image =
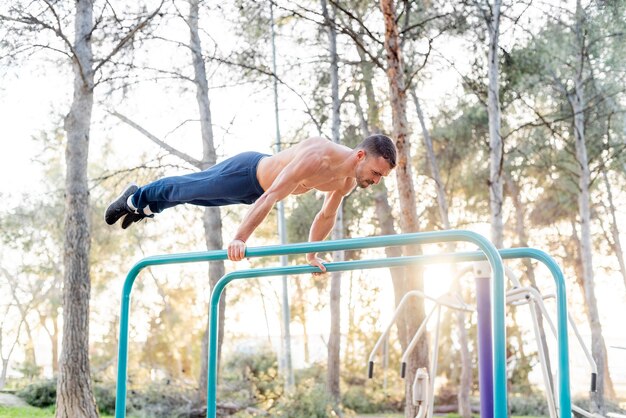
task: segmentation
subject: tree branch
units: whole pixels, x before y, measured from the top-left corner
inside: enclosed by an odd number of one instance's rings
[[[367,34],[371,40],[377,43],[382,47],[384,47],[384,42],[378,39],[361,20],[348,10],[340,5],[336,0],[330,0],[328,1],[336,7],[352,20],[356,21],[359,25]]]
[[[202,168],[202,162],[175,148],[169,145],[154,135],[132,120],[116,111],[107,110],[108,113],[116,117],[139,132],[152,141],[170,153],[180,158],[184,161],[198,168]]]
[[[105,64],[116,54],[133,38],[136,33],[142,29],[157,15],[161,8],[165,0],[161,0],[161,2],[157,8],[145,19],[139,23],[126,34],[110,52],[110,53],[97,64],[94,69],[94,73],[96,72]]]

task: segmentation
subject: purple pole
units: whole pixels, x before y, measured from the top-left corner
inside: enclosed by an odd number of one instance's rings
[[[491,311],[490,277],[476,277],[476,298],[478,317],[478,346],[479,354],[478,358],[479,372],[480,412],[482,418],[494,418],[494,412],[493,364]]]

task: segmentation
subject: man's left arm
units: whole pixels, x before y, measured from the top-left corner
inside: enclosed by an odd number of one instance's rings
[[[344,197],[344,192],[338,190],[327,193],[322,207],[315,217],[310,228],[309,241],[311,242],[324,240],[330,233],[334,227],[338,210]],[[307,256],[307,261],[312,265],[318,267],[324,272],[326,271],[321,259],[317,257],[317,253],[309,253]]]

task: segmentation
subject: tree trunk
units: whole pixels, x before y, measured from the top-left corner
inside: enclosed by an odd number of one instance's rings
[[[356,336],[351,330],[355,329],[356,324],[355,317],[353,298],[354,294],[354,276],[350,273],[349,283],[349,287],[347,301],[346,306],[347,304],[348,323],[347,327],[348,331],[346,337],[346,346],[344,350],[344,358],[343,360],[344,364],[348,364],[354,358],[355,348],[355,344]]]
[[[380,106],[376,99],[374,86],[372,81],[374,77],[374,65],[367,56],[365,52],[359,47],[356,48],[360,58],[360,68],[362,73],[363,81],[367,103],[368,104],[367,111],[368,131],[365,136],[369,136],[372,133],[376,133],[380,132]],[[361,37],[360,41],[362,45],[364,43]]]
[[[585,141],[584,118],[585,99],[583,89],[583,66],[584,58],[583,53],[585,42],[582,25],[584,17],[580,0],[577,3],[575,33],[578,43],[577,59],[578,67],[574,80],[574,91],[569,97],[574,117],[574,129],[576,156],[577,161],[580,168],[578,204],[580,227],[580,247],[582,270],[582,277],[588,317],[592,339],[591,351],[598,368],[597,392],[591,395],[594,412],[605,413],[604,396],[606,390],[612,393],[613,389],[608,372],[606,353],[595,293],[592,251],[591,226],[590,191],[591,178]]]
[[[307,323],[306,316],[302,316],[301,319],[301,323],[303,331],[303,342],[304,358],[305,364],[309,365],[310,363],[310,350],[309,337]]]
[[[294,296],[294,303],[291,304],[292,313],[289,316],[300,323],[302,327],[303,337],[303,346],[304,362],[306,365],[310,364],[310,360],[309,337],[307,323],[307,316],[306,307],[307,303],[302,284],[300,280],[295,280],[294,283],[296,288]]]
[[[3,336],[2,332],[4,325],[4,317],[1,323],[0,321],[0,360],[2,363],[2,369],[0,375],[0,390],[6,384],[6,380],[8,367],[11,356],[20,339],[21,329],[25,319],[21,319],[17,327],[17,331],[14,339],[11,345],[11,347],[8,351],[5,358],[4,354],[6,351],[4,345]],[[10,304],[5,311],[5,317],[9,310]]]
[[[362,123],[363,135],[366,137],[375,132],[378,133],[380,124],[378,104],[375,97],[372,79],[373,75],[371,69],[371,64],[365,59],[365,55],[362,50],[358,48],[359,53],[362,59],[362,67],[363,83],[365,88],[368,107],[368,115],[366,124]],[[384,183],[381,182],[378,186],[378,190],[374,193],[375,209],[382,235],[393,235],[397,234],[394,224],[393,212],[388,200],[388,191]],[[389,268],[394,289],[394,303],[396,307],[403,296],[402,289],[404,288],[405,274],[405,269],[401,268]],[[406,317],[403,315],[399,315],[396,322],[398,333],[398,337],[404,349],[408,343]],[[402,253],[401,247],[386,247],[385,251],[386,257],[400,257]],[[366,121],[359,104],[357,96],[357,110],[362,121]]]
[[[341,274],[337,274],[337,272],[333,272],[331,280],[330,299],[330,306],[331,318],[330,331],[328,343],[327,385],[330,396],[334,403],[335,411],[340,414],[338,408],[341,399],[340,386],[340,340],[341,336],[340,321],[341,309],[340,311],[341,291]],[[336,259],[333,261],[341,261],[341,259]]]
[[[421,128],[431,174],[436,186],[438,207],[443,228],[447,230],[451,228],[449,217],[449,211],[447,201],[447,194],[441,176],[431,137],[426,125],[425,120],[418,97],[414,89],[411,89],[411,94],[414,101],[418,118]],[[471,381],[472,377],[471,372],[471,357],[469,352],[468,337],[465,325],[465,313],[462,311],[457,311],[455,315],[459,335],[461,367],[461,372],[458,392],[457,397],[459,409],[459,414],[464,418],[470,418],[472,413],[470,401]],[[459,280],[455,280],[453,284],[453,290],[461,295],[461,289]],[[456,245],[451,242],[446,244],[447,251],[451,253],[455,252]],[[455,279],[458,275],[454,274]]]
[[[58,289],[58,285],[55,283],[54,296],[48,298],[51,304],[49,312],[39,313],[41,325],[50,338],[52,363],[52,372],[55,377],[58,373],[58,365],[59,355],[58,351],[59,347],[59,328],[58,319],[59,307],[56,306],[58,297],[57,293]],[[49,320],[52,325],[52,330],[50,330],[46,320]]]
[[[59,370],[59,336],[58,311],[55,310],[55,313],[52,318],[53,324],[53,330],[51,335],[52,355],[52,367],[53,375],[57,375]]]
[[[520,197],[521,195],[519,188],[516,182],[512,179],[510,175],[505,173],[504,179],[508,194],[512,200],[515,210],[515,218],[516,216],[515,229],[519,246],[522,247],[529,247],[528,236],[525,227],[526,222],[525,209]],[[535,309],[537,317],[539,334],[541,341],[537,343],[542,345],[544,352],[549,352],[543,321],[543,315],[539,306],[535,305]],[[532,287],[537,288],[537,285],[531,260],[525,257],[522,261],[526,271],[526,275]],[[546,389],[554,394],[554,384],[552,374],[548,372],[549,388]],[[552,370],[549,356],[545,356],[547,370]]]
[[[190,48],[195,77],[196,95],[200,119],[200,125],[203,150],[202,165],[200,169],[204,170],[216,164],[217,161],[213,134],[208,84],[199,33],[199,0],[190,0],[189,20],[190,38]],[[204,211],[202,220],[205,233],[205,243],[208,250],[217,250],[223,247],[221,214],[220,207],[206,207]],[[202,358],[198,389],[198,397],[201,402],[206,402],[207,390],[208,332],[209,322],[207,317],[207,326],[204,333],[202,343]],[[221,298],[219,306],[218,339],[218,366],[220,361],[224,330],[225,302],[226,295],[224,291]],[[210,286],[212,290],[217,282],[225,273],[223,260],[209,263]]]
[[[396,20],[395,6],[392,0],[381,0],[381,7],[385,21],[385,45],[387,60],[387,76],[389,84],[393,124],[393,133],[398,151],[398,158],[396,170],[401,213],[400,219],[401,228],[404,233],[414,232],[418,231],[416,201],[410,156],[410,147],[408,125],[406,113],[406,93],[397,25]]]
[[[295,379],[292,360],[291,337],[291,331],[290,327],[291,319],[291,310],[289,298],[289,293],[288,280],[286,276],[282,276],[282,320],[281,335],[283,343],[283,355],[281,359],[280,366],[285,374],[284,385],[286,392],[292,392],[295,386]],[[276,48],[275,37],[276,37],[274,21],[274,3],[270,1],[270,24],[272,56],[272,69],[274,74],[273,81],[275,129],[275,153],[281,152],[281,140],[279,110],[278,77]],[[276,203],[278,222],[278,233],[280,240],[280,244],[283,245],[287,243],[286,223],[283,200]],[[280,261],[282,267],[288,265],[288,259],[287,255],[280,255]],[[305,321],[304,316],[301,320]]]
[[[222,225],[219,207],[212,207],[210,208],[205,208],[202,219],[205,233],[205,242],[208,250],[219,249],[223,248],[222,233]],[[199,402],[206,403],[207,396],[208,362],[208,342],[209,316],[207,311],[207,321],[202,340],[202,350],[201,367],[198,384],[198,392],[197,394]],[[218,342],[217,351],[218,371],[221,360],[222,345],[224,337],[224,329],[225,307],[226,292],[223,290],[218,309]],[[212,290],[221,277],[225,275],[224,263],[221,261],[214,261],[209,264],[209,270],[210,288]]]
[[[0,373],[0,390],[1,390],[5,387],[7,378],[8,364],[9,359],[2,359],[2,365]]]
[[[606,360],[605,350],[603,350],[604,342],[595,293],[592,249],[590,195],[589,187],[591,180],[584,134],[584,116],[583,112],[584,106],[582,91],[582,80],[577,77],[575,93],[571,99],[574,116],[574,128],[575,134],[576,156],[580,168],[578,204],[580,227],[580,246],[582,270],[583,288],[585,295],[587,312],[592,338],[591,350],[598,367],[598,373],[597,392],[591,395],[595,412],[604,413],[605,406],[604,401],[605,385],[608,376],[605,374]]]
[[[340,354],[341,332],[340,326],[341,312],[341,272],[331,272],[330,302],[331,322],[328,346],[327,385],[336,412],[341,415],[339,408],[341,398],[340,387]],[[332,141],[340,145],[340,110],[339,87],[338,60],[336,39],[337,35],[335,24],[335,11],[332,7],[332,15],[329,11],[326,0],[320,0],[321,6],[328,35],[329,45],[332,110]],[[332,238],[336,240],[344,238],[343,223],[343,204],[338,209],[337,218],[332,233]],[[334,261],[344,261],[344,251],[334,251],[333,256]]]
[[[94,83],[91,32],[93,28],[93,5],[91,0],[76,1],[74,52],[74,91],[71,109],[65,120],[65,130],[67,134],[66,159],[65,221],[63,311],[63,338],[57,387],[56,418],[98,417],[91,381],[89,357],[89,311],[90,289],[89,262],[90,237],[89,224],[89,195],[87,171],[91,115],[93,106],[93,93]]]
[[[589,304],[587,300],[587,294],[585,293],[584,272],[582,258],[582,244],[576,227],[576,223],[573,219],[571,222],[572,232],[572,240],[575,244],[575,249],[567,251],[567,246],[566,249],[566,256],[573,261],[574,269],[576,277],[576,281],[580,288],[583,297],[585,313],[589,319],[590,315],[589,310]],[[593,330],[592,333],[592,355],[596,363],[598,370],[597,390],[600,391],[601,385],[600,377],[603,373],[609,380],[608,384],[605,380],[604,388],[607,389],[604,393],[609,393],[607,387],[612,390],[613,384],[609,374],[608,364],[604,364],[603,368],[596,360],[596,355],[593,349]],[[595,398],[597,394],[591,393],[591,408],[600,411]],[[600,350],[606,357],[607,351],[603,338],[600,346]],[[612,394],[608,397],[613,397],[616,395]]]
[[[398,31],[395,6],[393,0],[381,0],[380,4],[385,26],[385,47],[387,63],[387,75],[389,86],[393,125],[393,133],[398,151],[398,159],[396,169],[396,174],[400,204],[400,224],[403,233],[418,232],[416,200],[410,155],[410,147],[406,109],[406,91],[400,42]],[[417,413],[417,409],[413,404],[411,387],[417,369],[428,365],[428,348],[427,339],[423,336],[409,358],[406,376],[405,392],[406,396],[405,416],[414,417]],[[425,319],[423,299],[413,299],[404,313],[407,326],[406,335],[411,336],[415,333],[419,325]],[[403,286],[396,288],[394,281],[394,290],[396,301],[410,290],[423,290],[422,270],[416,267],[406,268]],[[407,248],[407,255],[416,254],[420,252],[416,245],[411,248]],[[408,340],[403,340],[403,348],[408,344]],[[399,331],[400,336],[404,331]]]
[[[434,151],[432,140],[426,125],[424,117],[418,97],[414,89],[411,89],[411,93],[416,109],[416,111],[422,132],[424,145],[426,150],[427,160],[430,168],[432,180],[434,180],[437,192],[437,197],[438,207],[442,224],[444,229],[450,229],[449,212],[446,192],[442,181],[438,164]]]
[[[606,170],[602,170],[602,174],[607,193],[608,206],[607,209],[611,222],[610,226],[612,239],[611,246],[616,256],[625,287],[626,287],[626,264],[620,238],[620,233],[616,213],[616,209],[613,198],[611,186]]]
[[[27,305],[21,302],[17,293],[18,289],[18,280],[10,280],[11,293],[16,306],[20,312],[21,322],[23,324],[26,331],[27,338],[27,342],[24,347],[24,358],[25,362],[28,362],[35,366],[37,365],[35,351],[35,343],[33,337],[31,328],[27,320],[27,316],[32,308],[31,305],[35,299],[41,296],[34,294],[31,295],[31,300]]]
[[[490,177],[489,181],[490,191],[491,226],[491,240],[498,249],[503,247],[503,218],[502,214],[503,200],[503,144],[501,136],[501,115],[499,99],[499,66],[498,57],[499,31],[501,0],[495,0],[491,10],[490,20],[486,22],[489,34],[488,73],[489,84],[488,89],[488,106],[490,149]]]

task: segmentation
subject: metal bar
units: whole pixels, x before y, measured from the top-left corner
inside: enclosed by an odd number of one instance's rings
[[[505,355],[504,280],[504,271],[501,257],[493,245],[484,237],[471,231],[441,231],[327,241],[252,248],[247,248],[246,257],[275,256],[279,255],[396,246],[405,245],[465,241],[475,243],[484,253],[479,253],[480,260],[487,256],[494,273],[493,292],[497,301],[494,311],[494,334],[501,336],[494,343],[497,347],[493,361],[503,366],[495,369],[498,375],[496,380],[505,391],[494,393],[497,418],[503,418],[507,416]],[[118,377],[116,395],[116,418],[124,418],[126,406],[128,339],[130,306],[130,295],[134,281],[141,270],[149,266],[219,260],[228,258],[225,250],[212,251],[154,256],[142,259],[130,269],[124,284],[121,303],[120,332],[118,351]],[[217,354],[216,329],[217,313],[211,305],[210,311],[209,360],[209,375],[207,416],[215,416],[215,387],[217,375],[215,359]],[[225,285],[236,278],[269,276],[279,274],[299,274],[319,272],[317,268],[308,266],[286,267],[259,275],[259,270],[253,271],[234,272],[226,275],[216,285],[211,298],[212,304],[215,296],[218,300]],[[413,259],[406,257],[393,261],[389,259],[374,261],[369,260],[353,262],[331,263],[329,271],[338,271],[381,267],[406,266]],[[431,260],[462,260],[455,256],[426,256]]]
[[[562,395],[559,399],[561,417],[571,417],[571,401],[567,325],[567,306],[564,277],[560,268],[548,254],[540,250],[529,248],[517,248],[499,251],[503,259],[532,258],[545,264],[553,276],[557,290],[557,314],[558,328],[557,332],[559,368],[563,373],[559,373],[559,389]],[[432,264],[450,262],[463,262],[484,260],[486,254],[479,252],[460,253],[392,258],[381,260],[366,260],[337,263],[330,263],[326,265],[328,271],[349,270],[404,266],[412,263],[421,264]],[[494,390],[493,397],[495,418],[507,418],[506,387],[506,364],[503,349],[503,344],[506,337],[504,332],[499,332],[497,324],[504,321],[504,310],[498,318],[495,313],[501,302],[499,293],[493,291],[492,325],[494,329],[493,348],[494,355],[493,360]],[[215,345],[210,352],[209,366],[213,369],[208,371],[208,402],[207,417],[215,417],[217,375],[216,364],[217,347],[216,338],[212,338]],[[269,269],[262,269],[266,271],[259,275],[259,271],[235,272],[227,274],[218,284],[222,283],[221,288],[216,285],[211,300],[211,305],[217,307],[222,290],[230,281],[245,278],[277,275]],[[317,272],[316,268],[309,266],[293,266],[288,274],[303,274]],[[215,319],[210,319],[210,335],[217,335],[217,309],[211,309],[210,314]],[[503,284],[504,276],[503,271],[495,272],[492,285],[495,289],[498,281]],[[502,380],[503,384],[498,383]]]
[[[326,269],[338,271],[374,268],[407,266],[412,263],[431,264],[450,262],[467,262],[488,259],[494,272],[493,290],[494,304],[494,335],[500,336],[494,340],[494,374],[498,383],[502,380],[501,391],[494,394],[495,418],[502,418],[507,416],[506,389],[504,306],[504,274],[500,254],[505,258],[534,258],[547,265],[554,277],[557,287],[557,302],[559,326],[558,336],[561,374],[560,372],[561,411],[565,417],[571,416],[571,398],[569,386],[569,364],[567,334],[567,323],[561,320],[567,316],[565,286],[561,270],[550,256],[538,250],[523,248],[497,251],[487,239],[478,234],[468,231],[438,231],[431,232],[307,243],[251,248],[246,251],[246,257],[274,256],[278,255],[405,245],[457,241],[467,241],[476,243],[484,253],[476,252],[393,258],[382,260],[366,260],[328,264]],[[220,260],[227,259],[226,250],[212,251],[154,256],[142,259],[128,272],[122,292],[118,357],[118,376],[116,396],[116,418],[125,418],[127,382],[128,331],[130,307],[130,295],[135,279],[141,270],[150,266]],[[291,266],[275,272],[265,269],[261,275],[259,269],[229,273],[219,281],[211,297],[210,322],[209,387],[207,416],[215,416],[216,365],[213,361],[217,353],[217,306],[214,302],[218,302],[224,287],[232,280],[247,278],[291,274],[304,274],[320,271],[312,266]]]
[[[349,249],[354,249],[356,244],[360,248],[368,248],[401,245],[463,241],[475,243],[482,251],[479,255],[480,259],[487,258],[494,274],[493,287],[494,300],[492,314],[493,337],[493,372],[494,388],[493,392],[494,416],[498,418],[506,418],[508,413],[506,383],[506,358],[505,343],[506,339],[504,285],[504,269],[501,257],[497,250],[485,237],[470,231],[449,230],[408,234],[309,243],[294,244],[283,247],[274,247],[274,251],[305,252],[313,252]],[[301,274],[319,272],[317,268],[309,266],[288,267],[238,271],[227,274],[217,283],[212,292],[209,313],[209,350],[207,396],[207,417],[216,417],[217,357],[217,324],[218,314],[215,303],[219,303],[219,299],[224,288],[230,281],[244,278],[274,276],[278,274]],[[416,257],[402,257],[397,259],[367,260],[331,263],[326,265],[327,272],[361,269],[378,268],[407,265]],[[436,256],[422,256],[426,263],[439,257]],[[456,259],[455,255],[447,255],[444,259]],[[266,255],[276,255],[271,251]]]
[[[549,269],[555,281],[557,300],[557,330],[558,352],[558,367],[559,373],[558,380],[560,417],[569,418],[572,414],[572,403],[570,385],[569,352],[569,348],[567,327],[568,321],[566,288],[564,276],[561,269],[552,257],[546,253],[540,250],[529,248],[516,248],[516,249],[501,250],[502,258],[531,258],[541,262]]]
[[[478,335],[477,338],[478,343],[479,375],[480,403],[480,414],[481,418],[494,418],[493,398],[489,396],[489,391],[495,391],[494,382],[494,369],[495,365],[489,361],[493,356],[493,342],[491,309],[490,284],[490,277],[485,275],[480,277],[475,277],[476,294],[477,320]]]

